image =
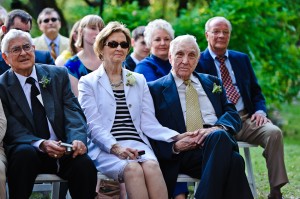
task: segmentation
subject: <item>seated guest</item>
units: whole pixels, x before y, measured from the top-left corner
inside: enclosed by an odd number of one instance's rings
[[[0,198],[5,199],[6,197],[6,168],[7,162],[6,157],[3,146],[3,139],[5,135],[6,131],[6,127],[7,123],[2,104],[1,99],[0,102]]]
[[[284,149],[282,132],[267,116],[266,102],[248,56],[244,53],[228,49],[228,45],[230,41],[232,27],[230,21],[223,17],[218,16],[209,19],[205,25],[205,34],[208,46],[206,50],[201,55],[196,71],[217,76],[222,79],[226,89],[227,97],[235,106],[241,117],[243,127],[235,137],[239,141],[243,141],[262,146],[264,148],[263,155],[266,160],[266,164],[268,171],[269,184],[270,188],[270,192],[267,199],[283,199],[281,188],[289,182],[284,160]]]
[[[148,56],[150,51],[146,44],[144,40],[144,36],[145,26],[139,26],[132,31],[132,35],[131,42],[133,48],[133,52],[128,56],[124,62],[124,64],[125,68],[131,71],[134,71],[135,68],[138,63],[146,57]]]
[[[78,82],[81,77],[95,70],[100,66],[102,62],[96,55],[93,49],[93,45],[95,41],[97,34],[103,29],[104,25],[102,18],[96,15],[87,15],[81,19],[79,26],[78,33],[78,39],[75,44],[75,47],[83,49],[80,51],[65,63],[65,67],[67,67],[71,84],[72,91],[77,98],[78,95]]]
[[[168,58],[168,55],[170,43],[174,38],[174,31],[170,23],[166,21],[161,19],[157,19],[149,23],[146,27],[144,33],[144,38],[147,46],[151,49],[151,53],[150,57],[147,57],[140,62],[136,67],[135,71],[144,75],[147,81],[147,82],[155,80],[168,74],[171,69],[171,65]],[[185,199],[188,192],[187,182],[177,182],[175,190],[173,196],[176,199]]]
[[[164,76],[170,72],[171,68],[168,58],[169,47],[170,43],[174,38],[174,31],[170,23],[162,19],[157,19],[150,22],[145,28],[144,39],[148,48],[150,48],[151,55],[142,60],[140,63],[138,63],[134,71],[144,75],[147,81],[147,82],[152,81]]]
[[[126,189],[129,199],[135,199],[148,198],[163,199],[167,199],[167,189],[157,160],[150,146],[147,136],[153,139],[161,140],[168,142],[182,138],[185,134],[180,135],[177,132],[161,126],[155,117],[153,103],[145,78],[141,75],[122,68],[122,64],[128,54],[130,47],[130,31],[118,22],[110,22],[97,36],[94,47],[95,52],[103,62],[101,66],[95,71],[81,78],[78,85],[79,93],[78,98],[86,116],[88,124],[88,153],[94,162],[98,170],[107,176],[120,182],[125,182]],[[139,156],[139,151],[145,151],[145,154]]]
[[[68,59],[69,59],[76,54],[81,50],[81,48],[77,48],[75,45],[76,42],[78,37],[78,30],[80,22],[80,20],[79,19],[73,26],[70,32],[69,41],[69,45],[68,49],[65,50],[56,58],[55,63],[56,66],[64,66],[64,65]]]
[[[62,67],[49,67],[49,65],[37,64],[35,62],[34,47],[29,33],[18,30],[10,30],[4,37],[1,44],[2,57],[12,68],[0,76],[0,96],[7,121],[7,130],[4,140],[6,153],[8,161],[8,167],[7,174],[10,199],[30,198],[35,179],[39,173],[50,173],[58,175],[64,179],[68,180],[70,192],[73,199],[80,199],[84,198],[93,199],[95,196],[95,190],[97,178],[97,171],[93,163],[87,153],[86,143],[87,139],[87,127],[84,115],[76,98],[71,91],[69,79],[66,69]],[[62,142],[70,144],[71,152],[61,145]]]
[[[3,35],[0,36],[1,38],[2,39],[6,33],[12,29],[16,29],[21,30],[26,32],[30,32],[32,28],[32,18],[28,13],[23,10],[16,9],[8,13],[7,17],[3,26],[1,27]],[[54,65],[54,61],[48,51],[34,50],[35,56],[35,63],[40,63]],[[10,68],[2,58],[2,56],[0,56],[0,75]]]
[[[172,70],[168,75],[157,80],[149,83],[149,88],[154,101],[155,110],[155,114],[159,121],[162,125],[179,132],[192,131],[199,132],[196,137],[189,136],[173,143],[169,143],[152,140],[152,147],[157,157],[167,185],[170,196],[173,193],[177,177],[179,173],[185,174],[195,178],[201,179],[195,195],[195,199],[248,199],[253,198],[244,170],[245,168],[243,157],[238,153],[238,147],[236,142],[233,137],[241,128],[241,120],[233,104],[227,101],[225,90],[221,87],[221,81],[215,77],[211,75],[192,73],[197,65],[200,54],[199,48],[195,38],[189,35],[185,35],[175,38],[170,45],[169,60],[172,66]],[[165,134],[161,130],[160,134]]]
[[[59,13],[55,10],[52,8],[44,8],[39,14],[38,16],[37,23],[41,32],[43,33],[41,36],[34,38],[33,42],[36,47],[37,50],[45,50],[50,52],[53,59],[55,60],[62,52],[68,48],[69,40],[68,38],[61,35],[59,33],[61,27],[61,23]]]

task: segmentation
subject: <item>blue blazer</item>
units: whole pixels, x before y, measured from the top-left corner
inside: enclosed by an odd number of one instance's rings
[[[184,118],[176,85],[172,74],[171,73],[155,81],[147,83],[149,87],[154,103],[155,109],[155,113],[158,120],[162,125],[172,129],[180,133],[186,132],[186,127]],[[230,134],[236,134],[241,128],[241,121],[239,116],[236,110],[234,105],[227,100],[224,88],[221,93],[212,93],[213,87],[213,83],[216,83],[217,85],[221,85],[221,81],[215,77],[210,75],[204,74],[193,73],[200,81],[206,93],[214,108],[216,115],[218,119],[215,125],[223,125],[227,127]],[[169,143],[157,141],[154,141],[150,144],[154,144],[153,148],[158,159],[172,160],[174,155],[172,151],[172,147],[173,143]]]
[[[35,63],[40,63],[44,64],[55,65],[53,58],[51,56],[50,52],[48,51],[35,50]],[[10,69],[10,66],[8,66],[2,57],[2,54],[0,57],[0,75],[2,74],[9,69]],[[1,50],[0,53],[1,55]]]
[[[87,142],[87,126],[83,112],[76,98],[71,90],[68,73],[65,67],[52,67],[48,65],[36,64],[35,63],[37,76],[39,82],[44,76],[52,80],[46,88],[40,87],[41,94],[47,117],[52,126],[57,138],[63,142],[70,143],[74,140],[80,140],[86,144]],[[4,110],[7,120],[7,131],[4,139],[5,147],[8,157],[13,146],[19,144],[31,143],[31,142],[40,140],[40,138],[36,136],[34,123],[30,108],[23,90],[18,79],[12,70],[10,69],[0,76],[0,97],[2,101]]]
[[[249,58],[246,54],[232,50],[228,50],[228,58],[231,64],[236,80],[236,82],[243,100],[245,108],[251,115],[260,109],[267,113],[265,99],[262,93],[261,88],[259,85],[251,64]],[[202,73],[210,74],[216,76],[218,75],[216,67],[213,59],[210,54],[208,49],[201,53],[200,59],[195,71]]]

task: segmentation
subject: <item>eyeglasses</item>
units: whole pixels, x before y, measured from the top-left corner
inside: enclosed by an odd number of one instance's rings
[[[23,49],[25,52],[31,52],[33,49],[31,44],[23,44],[25,45],[13,47],[10,51],[7,51],[7,52],[12,54],[15,55],[20,55]]]
[[[221,35],[221,32],[224,36],[228,36],[230,33],[231,32],[227,30],[223,31],[219,30],[216,30],[212,31],[208,31],[210,32],[214,35],[217,36]]]
[[[105,43],[105,45],[110,47],[111,48],[117,48],[120,44],[121,48],[125,49],[129,48],[129,43],[124,41],[119,43],[115,41],[113,41]]]
[[[49,23],[50,19],[52,22],[55,22],[60,19],[56,18],[52,17],[54,18],[48,18],[41,21],[44,23]]]

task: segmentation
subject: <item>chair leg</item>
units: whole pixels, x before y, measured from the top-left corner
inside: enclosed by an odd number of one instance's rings
[[[254,175],[253,171],[251,158],[250,151],[249,147],[245,147],[244,149],[245,159],[246,164],[248,181],[254,198],[257,198],[258,197],[256,187]]]
[[[59,199],[59,194],[60,186],[60,182],[54,182],[52,183],[52,187],[51,198],[54,199]]]

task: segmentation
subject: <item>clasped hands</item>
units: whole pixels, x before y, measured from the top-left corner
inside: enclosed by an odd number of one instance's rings
[[[50,157],[57,158],[57,159],[62,157],[62,156],[66,154],[66,147],[60,146],[61,141],[49,140],[45,140],[41,143],[40,148],[40,149],[49,155]],[[82,141],[76,140],[75,139],[72,143],[72,152],[73,150],[72,157],[74,158],[79,155],[82,155],[86,153],[87,151],[87,149],[85,145]]]
[[[214,125],[214,127],[209,128],[205,128],[199,129],[193,132],[186,132],[178,135],[173,138],[176,141],[173,146],[174,151],[177,152],[188,151],[193,149],[198,148],[203,146],[206,138],[209,134],[218,129],[222,129]]]

